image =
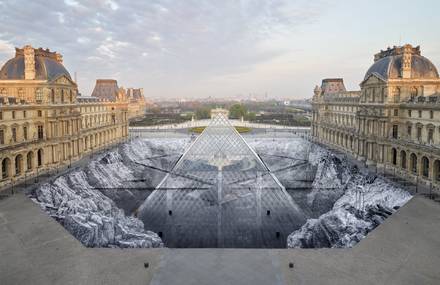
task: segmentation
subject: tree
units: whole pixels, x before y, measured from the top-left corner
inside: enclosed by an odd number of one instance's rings
[[[241,104],[233,104],[229,109],[229,117],[233,119],[241,119],[241,117],[245,117],[247,113],[247,110],[245,106]]]
[[[206,119],[210,118],[210,108],[204,107],[202,107],[197,109],[195,114],[196,118],[200,120],[201,119]]]
[[[254,112],[248,112],[245,118],[247,121],[254,121],[256,118],[256,113]]]

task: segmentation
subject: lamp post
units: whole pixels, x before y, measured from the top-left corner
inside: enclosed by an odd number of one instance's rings
[[[429,195],[430,199],[433,199],[432,194],[432,182],[430,182],[430,190]]]
[[[416,193],[418,193],[418,174],[416,177]]]
[[[34,182],[37,183],[38,183],[38,175],[39,167],[37,167],[36,170],[36,176]]]
[[[61,164],[61,152],[62,151],[58,150],[58,166],[62,165]],[[57,175],[59,171],[59,167],[57,167]]]
[[[12,176],[11,183],[11,194],[14,195],[14,179]]]

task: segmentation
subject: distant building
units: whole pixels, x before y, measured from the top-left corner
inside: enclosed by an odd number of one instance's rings
[[[130,88],[124,89],[123,87],[119,87],[117,81],[113,79],[97,79],[94,89],[92,93],[92,97],[94,97],[114,102],[119,101],[124,101],[128,102],[128,113],[129,119],[139,118],[144,116],[146,112],[147,105],[142,88]]]
[[[121,91],[118,86],[117,81],[118,80],[110,79],[97,79],[96,82],[94,89],[91,96],[94,97],[111,101],[115,101],[118,99],[122,99],[120,93]]]
[[[97,150],[125,139],[128,135],[128,102],[103,102],[103,100],[83,100],[78,94],[77,84],[72,79],[69,73],[63,65],[61,54],[44,49],[36,49],[28,45],[21,49],[17,47],[15,57],[7,61],[0,70],[0,189],[22,180],[54,169],[68,164],[81,158],[93,150]]]
[[[126,92],[127,96],[130,100],[141,100],[145,99],[144,94],[143,88],[127,88]]]
[[[360,84],[361,91],[346,91],[342,79],[324,79],[320,87],[315,88],[312,104],[313,112],[312,134],[322,143],[338,147],[370,165],[376,166],[380,169],[388,168],[394,169],[395,173],[407,179],[423,181],[440,187],[440,78],[437,70],[430,60],[421,55],[420,48],[409,45],[404,46],[390,48],[375,55],[373,65],[369,68]]]

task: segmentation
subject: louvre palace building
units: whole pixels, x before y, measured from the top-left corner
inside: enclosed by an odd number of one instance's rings
[[[378,170],[391,170],[397,175],[408,180],[412,180],[436,187],[440,186],[440,79],[437,69],[430,60],[421,55],[420,46],[414,47],[408,44],[403,46],[389,48],[374,55],[374,62],[367,71],[360,85],[360,91],[347,91],[344,86],[343,79],[323,79],[320,87],[315,88],[312,102],[313,108],[312,135],[320,143],[334,147],[352,155],[359,160]]]
[[[58,53],[52,52],[47,49],[36,49],[28,45],[23,48],[16,48],[15,57],[6,62],[0,70],[0,161],[1,165],[0,190],[22,181],[27,178],[68,165],[90,153],[121,141],[128,137],[128,100],[106,100],[95,97],[79,96],[76,82],[71,77],[63,64],[62,56]]]

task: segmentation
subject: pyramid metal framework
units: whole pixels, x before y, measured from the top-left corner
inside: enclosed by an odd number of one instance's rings
[[[239,187],[243,183],[250,180],[254,180],[259,176],[265,176],[266,183],[272,187],[283,187],[271,173],[264,163],[244,139],[230,123],[224,114],[219,113],[212,118],[211,122],[181,157],[170,172],[156,188],[161,188],[172,189],[176,179],[184,183],[184,188],[200,189],[208,187],[218,182],[218,173],[222,171],[222,184],[231,187]]]
[[[285,239],[289,233],[304,223],[305,218],[290,196],[257,154],[231,124],[223,113],[216,113],[212,118],[210,123],[190,146],[139,209],[139,216],[144,222],[146,229],[161,233],[167,247],[285,247]],[[262,219],[271,212],[271,220]]]

